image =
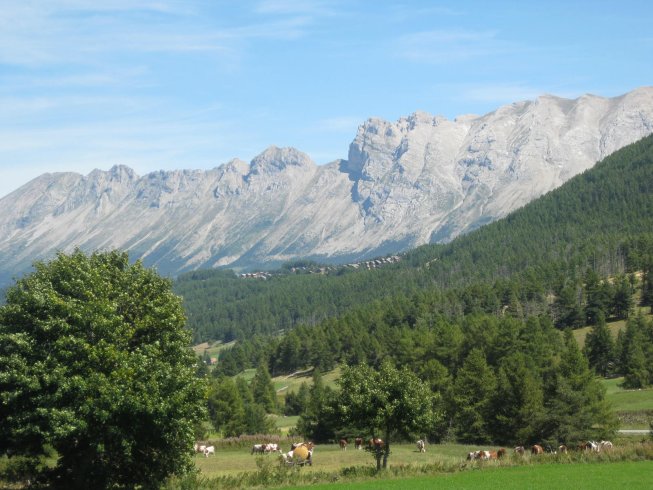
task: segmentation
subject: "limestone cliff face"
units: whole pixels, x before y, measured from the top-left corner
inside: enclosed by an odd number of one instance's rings
[[[399,251],[429,242],[447,240],[502,216],[553,189],[616,150],[653,132],[653,89],[648,86],[613,99],[588,95],[572,100],[546,95],[533,101],[517,102],[482,116],[462,116],[452,121],[418,111],[393,123],[373,118],[363,123],[350,146],[347,159],[317,167],[307,155],[295,149],[270,147],[249,163],[235,159],[212,170],[159,171],[140,177],[127,167],[117,166],[107,171],[96,170],[85,176],[72,173],[45,174],[0,200],[0,285],[29,268],[34,260],[51,257],[56,250],[120,248],[170,274],[201,267],[257,268],[302,256],[328,261],[346,261]]]

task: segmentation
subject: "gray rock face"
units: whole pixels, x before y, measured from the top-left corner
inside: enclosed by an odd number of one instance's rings
[[[97,169],[86,176],[70,173],[44,174],[0,200],[0,285],[28,269],[34,260],[52,257],[56,250],[122,248],[168,275],[200,267],[258,268],[299,257],[309,257],[324,261],[350,261],[401,251],[427,242],[446,241],[498,218],[553,189],[616,150],[653,132],[653,88],[646,86],[614,99],[587,95],[571,100],[545,95],[533,101],[517,102],[482,116],[462,116],[452,121],[418,111],[393,123],[372,117],[362,124],[349,149],[348,159],[317,167],[306,154],[291,148],[270,147],[248,164],[237,159],[210,170],[159,171],[140,177],[127,167],[117,166],[106,172]]]

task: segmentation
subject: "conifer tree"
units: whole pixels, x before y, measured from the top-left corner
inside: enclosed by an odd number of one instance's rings
[[[277,409],[277,404],[276,391],[273,384],[268,370],[265,364],[261,362],[257,369],[251,384],[251,388],[253,396],[255,402],[260,405],[269,413],[274,413]]]
[[[600,312],[596,323],[587,335],[585,342],[584,350],[590,365],[600,375],[606,377],[614,366],[615,349],[614,342],[611,334],[607,327],[604,315]]]
[[[236,437],[246,432],[245,419],[245,408],[242,398],[235,382],[227,377],[221,377],[213,381],[209,391],[208,404],[210,420],[217,431],[221,432],[224,437]]]
[[[458,373],[454,384],[453,397],[455,408],[454,421],[459,439],[464,442],[489,442],[491,438],[491,431],[489,427],[491,403],[496,385],[496,377],[487,363],[483,351],[479,349],[473,349],[467,357]]]
[[[559,364],[550,380],[549,392],[545,394],[545,405],[547,410],[546,433],[547,437],[559,442],[567,442],[585,439],[595,439],[608,438],[613,435],[618,423],[608,404],[605,399],[605,389],[595,377],[589,367],[587,360],[580,350],[570,330],[566,330],[564,336],[564,347]]]

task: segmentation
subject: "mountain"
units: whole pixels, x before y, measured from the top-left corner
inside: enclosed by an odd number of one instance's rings
[[[457,318],[480,312],[501,316],[506,313],[517,317],[550,314],[560,328],[578,324],[578,308],[601,308],[607,317],[619,313],[608,304],[620,297],[603,286],[627,283],[629,288],[651,289],[653,274],[653,134],[617,151],[559,187],[505,217],[444,244],[425,245],[400,255],[400,261],[370,270],[348,266],[301,268],[285,267],[267,274],[265,280],[241,278],[229,270],[201,270],[180,275],[174,283],[175,292],[183,297],[189,325],[197,342],[213,339],[253,339],[258,334],[272,334],[306,325],[320,325],[330,330],[331,341],[341,333],[330,321],[347,323],[356,333],[380,323],[390,323],[397,327],[415,324],[417,316],[432,317],[426,322],[432,325],[437,317]],[[588,270],[597,277],[612,277],[600,287],[588,285]],[[248,350],[251,360],[260,359]],[[634,278],[641,273],[641,282]]]
[[[464,116],[451,120],[419,112],[392,123],[373,117],[360,126],[346,159],[319,166],[298,149],[270,147],[248,164],[236,159],[211,170],[159,171],[140,177],[127,167],[117,165],[107,172],[96,170],[85,176],[72,173],[44,174],[0,200],[0,285],[28,269],[33,260],[51,257],[55,250],[122,248],[166,274],[211,267],[249,268],[271,266],[300,256],[327,262],[344,262],[405,250],[425,243],[444,242],[503,216],[556,187],[614,151],[653,132],[653,87],[644,87],[613,99],[588,95],[572,100],[546,95],[535,100],[510,104],[483,116]]]

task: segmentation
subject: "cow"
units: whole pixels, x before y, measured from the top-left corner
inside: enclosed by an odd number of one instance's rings
[[[473,452],[468,452],[467,455],[466,459],[469,461],[477,459],[477,454],[478,456],[479,451],[471,451]]]
[[[600,445],[594,441],[588,441],[583,443],[582,442],[579,446],[579,450],[580,449],[587,452],[600,452]]]
[[[312,457],[314,449],[313,442],[307,443],[296,443],[296,447],[292,448],[289,452],[281,455],[281,460],[285,463],[291,465],[299,464],[302,465],[307,464],[312,467]]]
[[[280,452],[281,454],[281,449],[280,449],[278,444],[276,443],[269,443],[265,445],[264,450],[263,452],[267,453],[274,452]]]
[[[347,448],[348,442],[346,438],[344,438],[339,440],[339,445],[341,450],[346,450]]]
[[[261,454],[265,452],[266,445],[264,444],[254,444],[251,450],[251,454],[260,453],[262,453]]]
[[[514,453],[523,456],[525,452],[525,450],[524,446],[516,446],[514,449]]]
[[[361,450],[362,450],[363,446],[363,438],[359,437],[358,436],[355,440],[355,445],[356,449]]]
[[[566,445],[563,444],[558,446],[558,453],[562,454],[566,454],[568,453],[568,449]]]
[[[204,450],[204,454],[208,459],[209,454],[215,455],[215,447],[213,446],[206,446]]]
[[[417,448],[417,450],[421,453],[426,452],[426,445],[424,440],[420,439],[421,440],[418,440],[416,444]]]
[[[611,441],[603,440],[598,443],[600,449],[605,450],[610,450],[613,448],[613,444]]]
[[[536,444],[531,447],[531,453],[532,455],[536,455],[543,454],[544,452],[544,450],[542,446]]]
[[[491,459],[491,455],[490,451],[480,450],[482,451],[477,451],[477,459],[482,460],[489,460]]]
[[[368,442],[368,449],[381,449],[384,447],[384,443],[382,439],[378,438],[371,438]]]
[[[507,451],[505,448],[501,448],[496,452],[497,456],[497,459],[501,459],[502,458],[506,455]]]

